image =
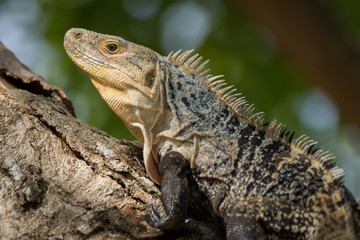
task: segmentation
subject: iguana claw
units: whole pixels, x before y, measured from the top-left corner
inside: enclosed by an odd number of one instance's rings
[[[148,204],[149,210],[151,215],[153,219],[158,222],[161,221],[161,218],[154,208],[154,207],[151,201],[149,201]]]
[[[184,229],[185,225],[185,220],[183,223],[179,222],[179,219],[175,218],[171,218],[170,216],[166,216],[162,218],[160,216],[154,208],[154,207],[151,201],[150,200],[148,204],[149,208],[150,214],[142,214],[140,217],[141,220],[145,220],[150,226],[163,230],[180,230]]]
[[[140,217],[141,220],[145,220],[150,226],[158,228],[160,221],[161,223],[161,218],[154,208],[154,207],[151,201],[149,201],[148,204],[149,209],[150,213],[151,214],[145,213],[147,214],[142,214]]]

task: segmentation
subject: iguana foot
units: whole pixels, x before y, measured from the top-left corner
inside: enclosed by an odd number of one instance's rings
[[[160,216],[154,208],[152,202],[148,202],[150,214],[142,214],[140,217],[141,220],[145,220],[150,226],[163,230],[184,230],[186,227],[185,221],[184,219],[180,219],[176,217],[166,216],[162,218]]]

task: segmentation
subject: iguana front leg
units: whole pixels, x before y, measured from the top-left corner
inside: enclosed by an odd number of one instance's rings
[[[169,152],[162,157],[158,165],[160,174],[162,175],[161,190],[161,198],[166,214],[167,215],[162,218],[158,215],[150,202],[149,207],[152,218],[147,214],[141,216],[151,226],[164,230],[184,230],[186,227],[186,222],[190,193],[190,189],[188,179],[190,172],[190,167],[188,162],[180,153],[174,152]]]
[[[209,200],[199,188],[195,181],[192,177],[189,162],[180,153],[172,151],[167,153],[162,157],[158,166],[162,176],[161,189],[161,198],[166,214],[165,216],[161,218],[150,203],[150,214],[142,215],[142,219],[146,220],[149,225],[166,231],[171,230],[178,230],[196,233],[198,239],[224,239],[225,230],[222,222],[216,216]]]

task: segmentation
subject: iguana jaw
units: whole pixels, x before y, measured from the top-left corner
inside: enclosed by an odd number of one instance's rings
[[[122,38],[95,33],[87,30],[74,28],[69,30],[65,36],[64,44],[66,51],[70,57],[80,68],[86,72],[103,98],[110,107],[122,120],[135,137],[144,144],[144,160],[147,171],[152,179],[159,184],[160,178],[152,151],[153,135],[152,131],[163,111],[163,91],[161,81],[163,77],[159,64],[160,55],[144,47],[128,42]]]

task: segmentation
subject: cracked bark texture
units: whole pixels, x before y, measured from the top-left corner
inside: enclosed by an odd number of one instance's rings
[[[145,222],[139,221],[139,216],[148,211],[147,201],[151,201],[160,209],[159,189],[150,181],[145,172],[142,161],[142,149],[139,143],[116,139],[101,131],[75,118],[71,102],[62,90],[52,86],[21,63],[0,43],[0,214],[0,239],[200,239],[209,239],[216,238],[204,222],[203,233],[171,233],[165,234],[148,226]]]

